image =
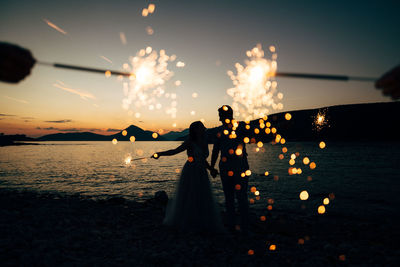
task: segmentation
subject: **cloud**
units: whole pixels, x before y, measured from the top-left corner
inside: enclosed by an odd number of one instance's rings
[[[3,117],[8,116],[6,117],[11,116],[15,116],[17,115],[5,114],[0,113],[0,117],[1,117],[5,116]]]
[[[53,86],[71,93],[79,95],[82,99],[87,100],[87,98],[91,99],[95,99],[97,98],[93,95],[89,93],[78,91],[78,90],[66,87],[66,86],[63,82],[59,81],[58,81],[57,82],[53,84]]]
[[[59,120],[49,121],[45,121],[43,122],[52,123],[68,123],[73,121],[68,119],[66,120]]]
[[[123,131],[121,129],[117,129],[109,128],[108,127],[107,132],[116,132]]]
[[[36,129],[43,130],[60,130],[58,128],[50,127],[45,128],[37,127],[36,128]]]
[[[59,131],[66,132],[77,132],[84,131],[84,129],[80,128],[67,128],[63,129],[58,129]]]
[[[36,129],[41,130],[50,130],[54,131],[54,130],[62,132],[92,132],[101,131],[101,129],[91,128],[66,128],[50,127],[46,127],[44,128],[40,127],[36,127]]]
[[[19,99],[7,96],[5,96],[3,97],[20,103],[26,104],[30,103],[28,101],[21,99]]]

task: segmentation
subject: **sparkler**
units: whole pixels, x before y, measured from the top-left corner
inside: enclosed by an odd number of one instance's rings
[[[329,80],[352,81],[350,80],[359,81],[370,82],[374,82],[379,78],[367,77],[360,77],[339,75],[321,74],[301,73],[279,72],[278,71],[273,74],[269,74],[276,77],[295,78],[320,79]],[[36,61],[37,64],[41,65],[50,66],[58,68],[63,68],[81,71],[101,73],[106,73],[104,72],[110,71],[111,75],[120,75],[128,77],[134,74],[128,72],[111,70],[94,68],[90,67],[86,67],[73,65],[60,63],[53,63],[41,61]],[[178,62],[176,67],[182,67],[186,65],[182,62]],[[105,57],[101,56],[103,59]]]
[[[277,72],[277,56],[275,46],[269,46],[269,52],[271,52],[271,58],[267,60],[264,56],[265,53],[260,44],[256,44],[258,45],[246,53],[248,58],[245,62],[244,66],[238,63],[235,64],[236,74],[231,71],[227,72],[228,76],[232,79],[234,87],[227,90],[227,94],[232,97],[233,101],[232,108],[236,111],[235,116],[240,116],[246,120],[262,117],[270,112],[270,108],[276,110],[283,109],[283,104],[278,102],[283,98],[283,94],[276,92],[277,84],[276,77],[316,79],[343,81],[358,81],[367,82],[376,81],[376,78],[368,77],[361,77],[341,75],[303,73],[281,72]]]
[[[313,126],[315,130],[319,132],[321,130],[326,126],[330,127],[329,126],[328,123],[328,119],[326,118],[326,114],[327,110],[325,109],[318,111],[317,115],[313,117]]]
[[[81,71],[98,73],[102,73],[103,74],[108,73],[111,75],[121,75],[127,77],[134,77],[136,76],[132,73],[118,71],[110,70],[99,69],[95,68],[79,66],[66,64],[58,63],[52,63],[40,61],[35,62],[40,65],[47,66],[51,66],[57,68],[61,68],[73,70]]]
[[[269,113],[269,108],[278,109],[284,108],[282,104],[278,103],[277,90],[276,92],[277,82],[271,78],[273,78],[273,73],[276,73],[277,65],[276,59],[278,54],[273,53],[270,59],[264,58],[264,51],[259,43],[258,45],[251,50],[246,52],[249,59],[245,60],[245,67],[238,63],[235,64],[237,73],[236,75],[231,71],[226,72],[233,82],[234,87],[227,90],[227,94],[232,97],[233,100],[232,107],[235,112],[235,117],[241,117],[245,120],[251,120],[254,118],[258,118],[263,117]],[[270,52],[275,51],[275,47],[271,47]]]
[[[166,107],[166,113],[175,119],[177,111],[177,100],[176,102],[177,94],[166,92],[166,83],[174,76],[174,72],[168,69],[168,63],[176,60],[176,55],[168,56],[164,50],[157,51],[152,49],[152,47],[146,47],[146,49],[141,49],[136,55],[130,59],[130,64],[124,64],[124,69],[128,70],[132,73],[135,73],[135,79],[123,83],[125,97],[122,105],[124,109],[128,110],[133,103],[135,110],[145,107],[150,111],[162,108],[161,98],[168,99],[170,105]],[[182,81],[176,81],[174,85],[179,86]]]
[[[127,157],[125,160],[125,163],[128,164],[132,162],[132,161],[136,161],[146,159],[148,159],[148,157],[134,158],[133,160],[131,157]]]

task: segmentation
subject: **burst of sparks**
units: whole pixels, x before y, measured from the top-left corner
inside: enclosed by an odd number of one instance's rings
[[[68,33],[53,23],[46,19],[43,19],[44,22],[49,26],[61,33],[65,35]]]
[[[271,108],[275,110],[283,109],[283,105],[279,101],[283,96],[282,94],[277,92],[277,83],[273,78],[277,68],[275,47],[271,46],[270,51],[272,54],[271,60],[264,57],[264,52],[260,44],[255,47],[246,53],[246,54],[249,59],[245,60],[245,67],[238,63],[234,64],[237,72],[236,76],[231,70],[227,72],[233,82],[234,87],[227,90],[227,94],[232,97],[233,101],[232,107],[235,112],[235,117],[241,117],[246,120],[263,117],[269,113]]]
[[[327,110],[325,109],[318,111],[318,114],[313,117],[313,127],[316,131],[320,131],[321,130],[325,127],[329,127],[328,123],[328,119],[326,118],[326,114]]]
[[[126,157],[124,161],[125,161],[125,165],[126,163],[127,165],[131,163],[132,159],[132,158],[130,155]]]
[[[146,49],[142,49],[133,57],[130,60],[131,65],[127,64],[123,65],[124,70],[134,73],[135,77],[128,82],[124,82],[123,86],[125,97],[122,104],[123,108],[128,110],[132,104],[135,110],[146,108],[151,111],[154,110],[160,110],[163,106],[160,101],[163,99],[169,101],[169,103],[165,108],[166,113],[173,118],[176,118],[177,108],[177,94],[166,92],[166,82],[172,78],[174,74],[168,67],[168,63],[175,61],[176,55],[168,56],[164,50],[157,51],[152,49],[152,47],[147,47]],[[139,118],[140,117],[140,113],[136,112],[134,117]],[[180,80],[175,82],[177,86],[181,84]]]

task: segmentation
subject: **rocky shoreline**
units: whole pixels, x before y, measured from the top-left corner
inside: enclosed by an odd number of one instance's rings
[[[251,233],[247,236],[232,234],[179,233],[162,225],[165,203],[158,198],[137,202],[115,197],[104,200],[97,200],[77,195],[67,196],[51,193],[45,193],[0,189],[0,260],[3,266],[27,265],[32,266],[86,265],[109,266],[230,266],[335,265],[376,265],[395,266],[400,262],[399,229],[396,218],[381,222],[378,218],[365,221],[355,218],[344,218],[336,214],[310,215],[302,213],[285,213],[281,211],[272,211],[266,216],[266,220],[261,220],[256,210],[252,210],[251,218]]]

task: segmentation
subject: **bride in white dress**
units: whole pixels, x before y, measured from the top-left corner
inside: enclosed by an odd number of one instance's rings
[[[175,149],[156,153],[152,157],[156,159],[162,156],[169,156],[177,154],[186,150],[188,158],[182,170],[178,184],[176,189],[175,198],[169,200],[163,224],[185,231],[218,232],[224,231],[219,212],[216,206],[212,192],[207,171],[210,167],[207,161],[209,153],[208,146],[205,134],[206,127],[199,121],[191,123],[189,130],[189,137],[185,142]]]

